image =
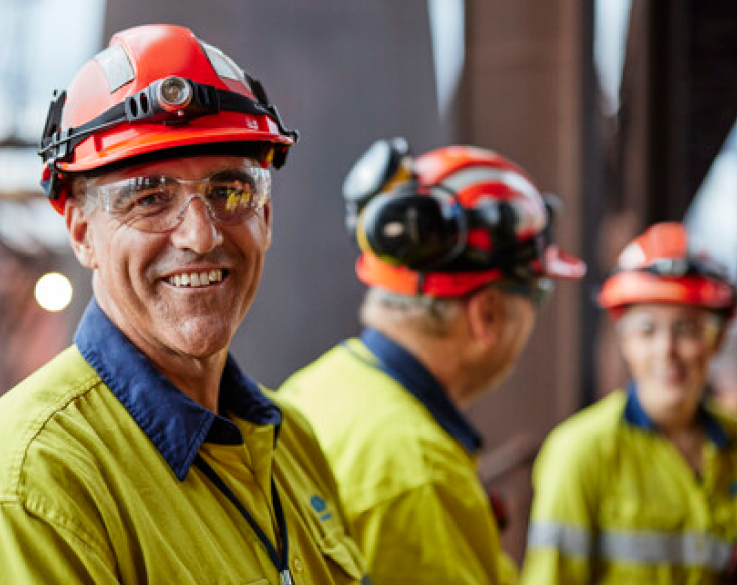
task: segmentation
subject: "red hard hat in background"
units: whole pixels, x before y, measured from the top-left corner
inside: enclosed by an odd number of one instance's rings
[[[297,139],[297,133],[286,129],[275,107],[270,104],[261,83],[246,74],[220,50],[200,40],[187,28],[169,25],[146,25],[125,30],[114,35],[108,47],[84,65],[66,91],[56,95],[51,105],[39,153],[44,159],[44,186],[56,209],[62,212],[67,194],[69,174],[97,169],[131,158],[186,147],[212,148],[218,144],[237,149],[239,144],[264,145],[259,158],[265,167],[271,162],[278,168],[283,163],[289,148]]]
[[[425,294],[435,296],[460,296],[496,279],[527,281],[539,278],[580,278],[585,272],[585,264],[574,256],[562,252],[553,244],[551,229],[554,209],[544,199],[525,171],[496,152],[469,146],[450,146],[431,151],[408,163],[409,152],[406,143],[393,141],[401,147],[387,158],[402,176],[398,179],[390,173],[372,171],[365,167],[382,159],[381,151],[392,152],[392,141],[382,141],[376,144],[355,164],[344,185],[344,196],[349,205],[361,201],[355,224],[356,237],[363,252],[356,264],[357,275],[365,284],[404,294]],[[361,184],[370,185],[365,194],[354,186]],[[382,181],[368,180],[373,175],[384,177]],[[398,164],[397,153],[404,163]]]
[[[605,282],[599,296],[599,304],[607,310],[615,311],[631,304],[644,303],[670,303],[685,304],[720,310],[735,311],[735,288],[730,282],[724,269],[710,259],[706,253],[699,253],[691,249],[687,231],[681,223],[666,222],[653,225],[624,248],[620,255],[614,272]]]

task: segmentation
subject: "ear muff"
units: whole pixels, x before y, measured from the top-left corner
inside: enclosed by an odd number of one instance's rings
[[[448,203],[449,195],[444,191],[432,189],[428,192],[418,192],[416,184],[412,182],[394,191],[376,196],[364,208],[357,225],[356,236],[360,247],[365,251],[371,252],[389,264],[405,266],[414,270],[426,270],[440,265],[458,256],[466,244],[467,218],[462,207]]]
[[[364,208],[357,223],[356,236],[359,246],[363,251],[372,253],[388,264],[405,267],[417,271],[461,272],[487,270],[496,267],[511,278],[530,278],[546,247],[544,232],[520,242],[515,228],[521,223],[518,210],[507,201],[491,199],[481,201],[472,209],[466,209],[457,202],[453,193],[440,186],[424,187],[412,181],[393,191],[375,196]]]

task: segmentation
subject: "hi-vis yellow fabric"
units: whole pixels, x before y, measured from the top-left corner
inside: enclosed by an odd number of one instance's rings
[[[704,472],[700,478],[688,466],[674,446],[659,433],[639,405],[636,394],[617,391],[563,423],[549,435],[536,461],[533,474],[534,496],[526,557],[521,579],[526,585],[621,585],[625,584],[682,585],[716,585],[722,582],[718,576],[729,564],[737,538],[737,422],[704,410],[708,439],[703,450]]]
[[[44,584],[257,585],[281,585],[280,577],[253,531],[229,500],[193,465],[181,481],[156,447],[75,346],[71,347],[0,399],[0,583],[18,585]],[[289,528],[290,568],[296,585],[359,584],[365,574],[356,544],[347,535],[334,483],[312,433],[298,414],[285,407],[281,425],[256,425],[231,415],[246,442],[203,443],[198,453],[216,470],[275,543],[274,514],[269,489],[270,474],[274,476]]]
[[[500,553],[499,535],[487,495],[478,479],[474,457],[443,429],[420,401],[384,371],[376,367],[375,357],[359,339],[350,339],[325,354],[315,362],[291,377],[277,393],[298,407],[313,426],[336,476],[343,503],[360,547],[367,560],[374,585],[484,585],[516,582],[516,568],[510,559]]]

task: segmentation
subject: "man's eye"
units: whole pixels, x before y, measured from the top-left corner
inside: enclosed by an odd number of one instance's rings
[[[651,336],[655,334],[656,329],[654,325],[649,323],[637,323],[633,329],[639,336],[647,337]]]
[[[213,185],[210,185],[208,189],[208,199],[226,199],[236,196],[241,196],[244,192],[242,185],[235,184],[217,184]]]
[[[692,321],[682,321],[674,324],[673,329],[676,334],[680,336],[687,337],[695,337],[700,335],[703,329],[700,323]]]
[[[240,183],[235,184],[229,184],[211,185],[208,191],[208,201],[219,207],[224,205],[228,212],[239,208],[250,207],[252,203],[252,193],[249,187]]]
[[[168,196],[166,191],[160,190],[142,193],[134,197],[133,202],[133,207],[140,208],[148,208],[166,204],[171,198]]]
[[[149,213],[160,209],[169,205],[172,199],[172,193],[167,189],[162,188],[152,189],[135,188],[129,189],[122,193],[114,207],[117,212],[121,214],[126,214],[140,212],[145,212]]]

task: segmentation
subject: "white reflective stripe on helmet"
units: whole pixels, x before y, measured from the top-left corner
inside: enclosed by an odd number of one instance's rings
[[[454,192],[458,193],[470,187],[487,183],[500,183],[522,194],[523,198],[512,198],[507,201],[516,209],[519,223],[515,228],[518,235],[528,235],[538,233],[546,227],[547,221],[547,212],[541,196],[537,188],[524,176],[515,171],[493,169],[486,167],[480,166],[464,168],[451,174],[443,179],[440,184]]]
[[[464,168],[450,174],[441,181],[441,184],[455,191],[461,191],[475,184],[492,183],[496,182],[504,184],[520,192],[526,196],[535,199],[540,199],[540,194],[537,188],[521,174],[508,170],[502,170],[494,169],[484,166]]]
[[[595,541],[588,531],[567,524],[533,522],[530,526],[527,543],[528,548],[555,549],[569,557],[594,557],[611,562],[626,562],[652,565],[663,564],[685,567],[702,567],[718,572],[726,568],[730,560],[734,544],[707,533],[621,532],[601,531]]]

